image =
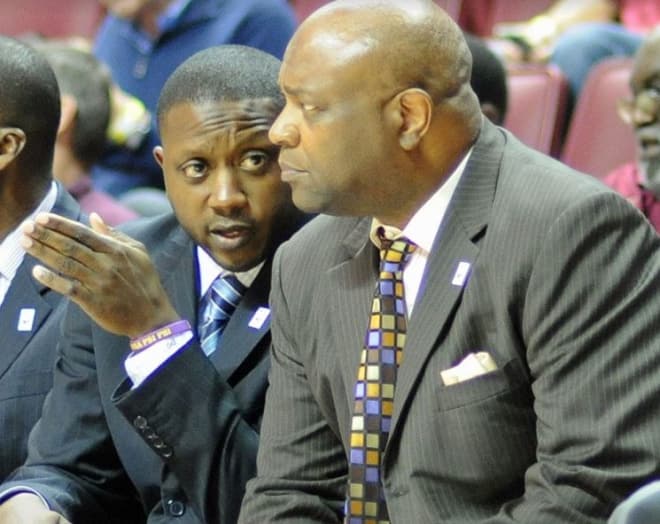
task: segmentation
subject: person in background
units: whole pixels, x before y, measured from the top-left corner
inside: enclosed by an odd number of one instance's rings
[[[556,0],[549,8],[529,20],[518,23],[499,23],[493,29],[493,36],[503,39],[491,43],[500,50],[507,61],[523,61],[555,64],[567,78],[570,89],[570,105],[576,100],[592,67],[603,59],[618,56],[633,56],[645,35],[660,22],[660,4],[655,0]],[[482,0],[467,0],[476,4]]]
[[[0,36],[0,165],[0,481],[26,460],[28,434],[40,416],[44,398],[52,386],[56,339],[65,301],[60,295],[32,279],[31,272],[37,261],[24,250],[20,243],[21,223],[36,216],[39,212],[48,211],[76,220],[81,218],[80,206],[61,185],[53,181],[52,170],[53,152],[60,115],[60,97],[56,79],[46,60],[29,46],[11,38]]]
[[[472,57],[472,69],[470,81],[471,86],[478,98],[483,112],[492,122],[498,125],[502,125],[506,116],[508,101],[507,72],[502,62],[481,38],[464,32],[465,38]]]
[[[280,61],[263,51],[243,46],[219,46],[196,53],[176,69],[162,90],[157,113],[163,144],[154,150],[175,213],[124,225],[125,234],[108,228],[96,214],[90,217],[92,229],[42,213],[23,227],[23,242],[29,252],[53,269],[38,265],[33,272],[38,282],[71,297],[58,346],[55,386],[45,403],[43,415],[31,436],[27,463],[0,487],[0,524],[34,523],[49,518],[76,523],[176,522],[201,524],[235,522],[247,479],[253,476],[269,366],[270,312],[268,305],[272,255],[278,245],[289,237],[306,217],[293,206],[289,187],[281,181],[277,147],[268,140],[268,129],[284,104],[276,82]]]
[[[115,112],[111,134],[113,138],[106,152],[93,169],[92,176],[96,187],[118,197],[130,190],[139,187],[163,188],[162,175],[150,152],[159,143],[154,115],[158,95],[164,83],[177,66],[194,53],[208,47],[224,44],[240,44],[258,48],[280,58],[296,24],[294,13],[284,0],[99,0],[108,13],[97,34],[93,48],[95,56],[109,67],[114,81],[119,87],[114,93]]]
[[[54,151],[53,172],[55,179],[59,180],[78,201],[86,213],[97,212],[107,224],[113,226],[137,218],[139,214],[125,206],[109,195],[94,188],[89,173],[91,167],[101,155],[105,147],[108,126],[111,112],[110,95],[112,80],[108,71],[91,53],[64,42],[50,41],[43,41],[34,45],[46,57],[56,76],[60,90],[62,114]]]
[[[605,183],[620,193],[641,210],[655,228],[660,234],[660,26],[646,38],[636,54],[630,80],[632,99],[623,101],[619,107],[620,116],[634,129],[637,142],[637,161],[616,168],[603,179]]]
[[[459,27],[431,0],[334,0],[307,18],[294,34],[283,59],[279,80],[287,103],[269,131],[271,140],[279,146],[283,180],[291,185],[293,202],[304,211],[322,213],[279,249],[273,263],[271,369],[257,462],[257,477],[248,482],[239,523],[515,523],[601,524],[631,489],[660,474],[660,239],[634,206],[601,183],[527,147],[484,117],[470,83],[472,57]]]

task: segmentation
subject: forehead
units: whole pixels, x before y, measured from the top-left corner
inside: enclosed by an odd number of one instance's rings
[[[635,59],[632,75],[632,85],[641,87],[648,79],[654,76],[660,76],[660,32],[655,32],[643,46],[639,51]]]
[[[279,110],[274,101],[270,99],[253,99],[236,101],[179,102],[175,104],[165,112],[160,123],[160,134],[164,145],[186,141],[193,141],[206,138],[210,134],[221,134],[226,133],[248,137],[267,133]]]
[[[375,40],[362,36],[358,37],[346,31],[320,27],[316,24],[309,27],[295,35],[286,51],[282,64],[280,75],[280,83],[284,92],[295,94],[299,91],[355,90],[371,76],[374,51],[376,44]]]

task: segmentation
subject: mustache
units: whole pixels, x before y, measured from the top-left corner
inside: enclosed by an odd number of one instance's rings
[[[246,218],[229,218],[219,217],[209,226],[209,230],[214,231],[225,231],[237,229],[253,229],[255,225],[254,220]]]

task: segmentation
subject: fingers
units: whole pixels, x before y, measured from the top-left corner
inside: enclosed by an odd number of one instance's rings
[[[23,226],[24,235],[69,255],[93,251],[101,253],[108,253],[113,251],[112,240],[108,235],[101,234],[82,224],[54,214],[46,213],[39,213],[34,221],[26,221]],[[79,248],[86,248],[84,251]]]

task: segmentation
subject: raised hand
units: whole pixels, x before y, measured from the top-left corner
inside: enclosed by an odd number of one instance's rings
[[[32,221],[26,221],[23,226],[21,242],[26,251],[45,265],[36,265],[32,275],[40,282],[74,301],[103,328],[116,334],[136,337],[179,318],[162,286],[158,273],[142,244],[126,235],[107,226],[96,213],[90,215],[91,228],[51,213],[41,213]]]

